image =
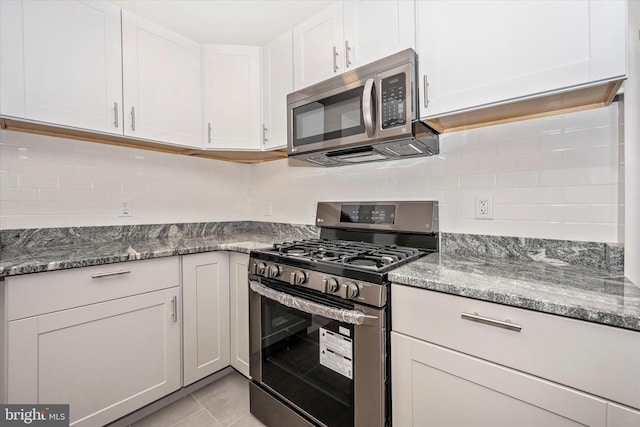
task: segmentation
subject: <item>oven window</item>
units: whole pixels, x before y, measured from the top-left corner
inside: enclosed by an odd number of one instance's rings
[[[362,108],[363,87],[358,87],[293,109],[293,146],[299,146],[364,133],[365,131]]]
[[[294,405],[326,425],[338,427],[343,426],[353,426],[354,419],[353,362],[353,325],[343,323],[287,307],[272,300],[262,297],[262,382]]]

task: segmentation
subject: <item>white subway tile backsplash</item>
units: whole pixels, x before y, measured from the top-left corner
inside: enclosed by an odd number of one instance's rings
[[[610,242],[616,242],[619,237],[622,170],[618,130],[618,106],[440,135],[441,154],[433,157],[332,168],[300,167],[286,160],[250,165],[230,163],[0,130],[0,228],[19,228],[238,220],[246,219],[281,222],[313,224],[317,200],[438,200],[440,204],[440,230],[447,232]],[[478,194],[492,196],[494,215],[492,220],[475,220],[475,198]],[[132,199],[133,217],[117,217],[117,202],[122,196]],[[271,215],[265,215],[264,205],[272,205]]]
[[[538,137],[528,137],[519,139],[499,141],[496,144],[496,155],[500,157],[505,156],[530,155],[539,152],[538,143]]]
[[[460,189],[481,189],[494,188],[496,185],[496,174],[476,174],[474,175],[464,175],[460,176]]]
[[[618,199],[619,189],[617,185],[592,185],[590,186],[568,186],[563,189],[564,193],[564,199],[566,203],[585,204],[618,204]]]
[[[589,180],[589,172],[587,168],[571,168],[573,169],[545,170],[539,172],[539,184],[542,186],[559,186],[582,185],[588,184]]]
[[[428,180],[429,190],[456,190],[460,188],[460,176],[444,176],[440,177],[436,176],[437,177],[429,177]]]
[[[563,152],[546,152],[542,153],[538,153],[518,156],[516,162],[517,170],[523,171],[527,170],[534,171],[548,169],[557,169],[563,167]]]
[[[589,130],[580,130],[582,131],[577,131],[555,134],[544,135],[539,138],[539,148],[541,152],[556,151],[562,151],[571,149],[584,148],[589,147]]]
[[[18,175],[18,187],[25,188],[58,188],[58,180],[57,176],[37,175]]]
[[[496,187],[503,188],[532,187],[538,186],[539,176],[538,178],[539,173],[534,171],[530,171],[527,172],[500,173],[496,174]]]

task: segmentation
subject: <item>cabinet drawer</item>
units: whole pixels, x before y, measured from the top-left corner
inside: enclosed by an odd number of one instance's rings
[[[399,285],[392,285],[392,330],[414,337],[563,384],[636,408],[640,407],[640,333],[622,329],[456,296]],[[462,318],[462,313],[475,314],[487,318],[510,322],[521,327],[519,332]]]
[[[56,311],[172,287],[179,285],[179,257],[164,258],[55,271],[6,278],[7,306],[7,316],[9,321]]]

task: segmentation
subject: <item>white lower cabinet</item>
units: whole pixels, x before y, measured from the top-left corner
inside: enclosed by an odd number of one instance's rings
[[[392,285],[392,366],[393,424],[399,426],[477,427],[490,426],[570,426],[583,425],[605,427],[640,426],[640,333],[632,331],[406,286]]]
[[[183,338],[184,352],[184,385],[188,385],[213,373],[229,365],[229,253],[221,251],[188,255],[182,257],[183,277],[183,310],[184,334]]]
[[[230,320],[230,330],[231,334],[230,338],[231,350],[230,349],[231,366],[247,377],[250,377],[249,370],[249,301],[248,270],[249,254],[230,252],[229,278],[230,300],[231,317]]]
[[[70,405],[70,425],[75,426],[99,426],[113,421],[180,388],[181,384],[181,335],[182,325],[180,320],[179,267],[177,259],[168,258],[107,266],[93,267],[57,272],[48,272],[5,279],[4,294],[6,307],[15,307],[7,318],[6,349],[6,403],[65,403]],[[112,287],[120,290],[120,295],[113,299],[68,307],[54,311],[63,300],[68,285],[72,288],[83,281],[86,287],[95,286],[96,292]],[[41,308],[41,313],[27,317],[19,317],[24,311],[21,307],[29,308],[30,301]],[[148,283],[148,291],[134,294],[142,281]],[[51,298],[51,309],[45,305],[48,294],[58,294],[59,298]],[[145,274],[155,267],[165,275]],[[25,288],[35,291],[29,296],[21,293]],[[88,291],[83,298],[92,298]]]
[[[476,427],[547,426],[606,426],[607,402],[556,384],[470,356],[393,332],[392,337],[392,362],[393,424],[400,426]]]

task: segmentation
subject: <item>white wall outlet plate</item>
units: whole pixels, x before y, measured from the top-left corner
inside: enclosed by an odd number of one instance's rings
[[[121,217],[131,217],[132,215],[132,206],[131,199],[129,198],[121,198],[118,202],[118,216]]]
[[[480,196],[476,196],[475,201],[475,219],[493,219],[493,209],[491,196],[481,195]]]

